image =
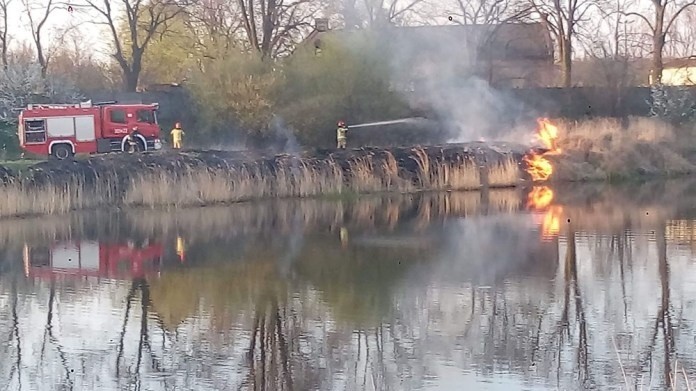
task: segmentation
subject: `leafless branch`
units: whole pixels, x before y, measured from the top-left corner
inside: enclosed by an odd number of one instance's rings
[[[100,3],[96,0],[84,0],[88,9],[95,10],[101,17],[101,21],[96,22],[102,25],[107,25],[111,33],[112,43],[115,49],[112,55],[119,65],[123,73],[124,88],[129,91],[136,91],[142,67],[143,56],[148,46],[155,34],[160,34],[168,29],[169,22],[184,12],[185,3],[175,0],[161,0],[145,3],[141,0],[121,0],[120,2],[125,12],[128,42],[126,43],[120,34],[111,0],[104,0]],[[126,44],[130,47],[127,52],[125,48]]]

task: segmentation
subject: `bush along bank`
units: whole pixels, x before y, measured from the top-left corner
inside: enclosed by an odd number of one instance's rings
[[[524,145],[468,143],[409,148],[363,148],[343,151],[315,150],[292,155],[264,156],[250,152],[202,151],[147,153],[134,155],[122,154],[98,156],[83,160],[40,162],[17,175],[3,169],[4,182],[0,187],[0,217],[63,213],[78,209],[106,207],[184,207],[282,197],[310,197],[361,193],[461,190],[518,186],[527,180],[520,164],[526,151]]]

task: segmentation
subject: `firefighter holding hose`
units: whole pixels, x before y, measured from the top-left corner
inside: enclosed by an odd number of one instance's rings
[[[346,149],[347,138],[347,134],[348,128],[343,120],[339,120],[337,124],[338,125],[337,132],[337,148],[340,149]]]
[[[177,122],[175,125],[174,129],[171,130],[172,142],[172,147],[175,149],[181,149],[182,145],[182,138],[185,133],[181,127],[181,123]]]

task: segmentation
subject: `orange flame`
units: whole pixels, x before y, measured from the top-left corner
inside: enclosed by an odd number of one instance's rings
[[[560,233],[560,222],[562,218],[563,214],[563,208],[558,205],[552,205],[546,212],[543,219],[542,224],[542,238],[547,239],[556,236]]]
[[[561,149],[557,147],[556,142],[557,137],[558,139],[558,128],[550,122],[550,120],[546,118],[541,118],[537,120],[538,126],[536,137],[547,149],[551,150],[548,153],[557,154],[561,152]]]
[[[544,156],[552,155],[556,155],[562,152],[558,147],[556,141],[558,137],[558,128],[546,118],[541,118],[537,120],[538,126],[535,136],[535,141],[540,142],[548,150],[542,153],[531,152],[522,159],[527,164],[527,171],[530,175],[533,181],[544,181],[548,179],[553,172],[553,164]]]
[[[545,186],[536,186],[529,192],[528,198],[527,207],[537,210],[543,210],[547,208],[551,203],[553,201],[554,195],[553,191],[549,187]]]
[[[560,222],[563,215],[563,210],[562,206],[556,205],[551,205],[554,198],[554,193],[549,187],[543,186],[535,187],[529,192],[527,204],[528,208],[544,213],[541,223],[542,238],[547,239],[558,235],[560,231]]]

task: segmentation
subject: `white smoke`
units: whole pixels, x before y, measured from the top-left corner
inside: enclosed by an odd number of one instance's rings
[[[449,131],[452,136],[448,142],[460,142],[484,140],[510,140],[515,127],[520,126],[526,128],[527,135],[534,127],[535,113],[526,112],[522,103],[507,93],[493,88],[488,81],[474,75],[487,68],[487,61],[478,58],[476,46],[482,35],[474,30],[464,30],[451,26],[431,26],[396,28],[389,39],[392,43],[390,50],[390,65],[394,79],[391,84],[403,86],[407,79],[413,82],[413,91],[404,95],[410,103],[429,108]]]
[[[274,137],[282,143],[282,152],[295,156],[298,156],[301,151],[300,145],[292,129],[288,128],[282,118],[278,115],[274,115],[270,124],[270,129]]]

